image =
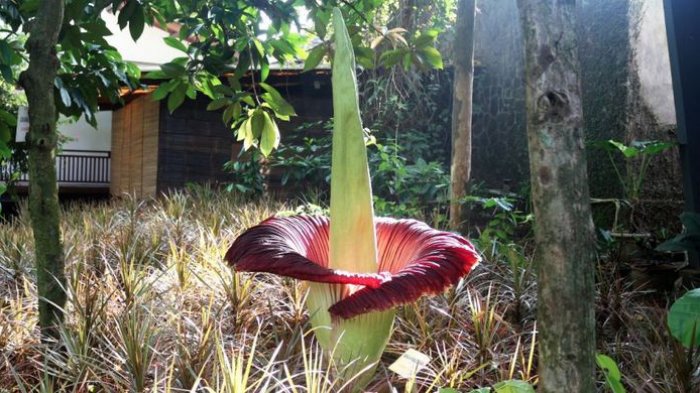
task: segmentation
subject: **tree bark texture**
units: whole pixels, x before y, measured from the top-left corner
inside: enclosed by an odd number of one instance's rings
[[[576,42],[575,0],[518,0],[525,42],[526,74],[527,128],[531,178],[532,201],[535,217],[536,267],[538,282],[539,380],[538,392],[562,393],[595,392],[595,350],[594,293],[595,247],[582,127],[583,116]]]
[[[27,96],[30,126],[27,138],[29,153],[29,209],[34,237],[38,296],[39,296],[39,322],[43,337],[58,337],[57,325],[62,319],[62,309],[66,301],[63,251],[59,223],[59,208],[55,164],[55,152],[57,144],[56,122],[57,118],[54,100],[54,82],[59,64],[56,54],[56,46],[63,19],[64,5],[63,0],[42,0],[36,17],[31,23],[26,47],[29,54],[29,66],[20,79]]]
[[[471,171],[472,129],[472,108],[474,41],[476,0],[460,0],[458,4],[457,19],[455,31],[454,54],[454,72],[452,122],[452,155],[450,187],[451,191],[450,206],[450,226],[452,230],[466,232],[465,224],[466,220],[463,207],[463,199],[467,194]]]

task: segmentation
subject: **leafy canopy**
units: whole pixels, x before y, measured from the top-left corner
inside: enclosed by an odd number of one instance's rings
[[[119,103],[124,89],[139,89],[143,80],[161,80],[152,97],[166,100],[168,109],[173,112],[187,99],[194,99],[201,93],[211,100],[208,110],[222,110],[222,120],[232,128],[245,148],[256,147],[266,156],[278,146],[280,137],[277,121],[284,121],[295,115],[294,109],[275,88],[265,83],[274,62],[282,64],[304,60],[304,70],[314,69],[332,54],[331,10],[335,5],[343,8],[358,64],[366,68],[399,64],[405,67],[442,68],[442,58],[434,47],[438,30],[430,29],[405,38],[408,32],[399,28],[386,30],[375,25],[374,18],[383,2],[379,0],[332,1],[300,0],[96,0],[66,0],[65,15],[56,53],[61,65],[53,88],[59,114],[77,117],[84,115],[93,126],[99,102]],[[111,34],[101,16],[103,12],[115,13],[120,29],[127,29],[134,40],[140,39],[146,25],[152,25],[172,32],[172,36],[164,39],[166,44],[180,51],[183,55],[161,66],[159,70],[143,76],[135,65],[124,61],[118,52],[104,39]],[[21,33],[36,15],[40,0],[8,0],[0,3],[0,74],[9,84],[21,83],[20,72],[28,60]],[[13,121],[0,111],[0,140],[6,135]],[[377,53],[376,48],[384,48],[384,53]]]

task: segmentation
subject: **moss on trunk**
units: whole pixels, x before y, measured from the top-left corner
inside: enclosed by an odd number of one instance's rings
[[[29,150],[29,208],[35,244],[35,253],[39,302],[39,321],[43,337],[58,337],[57,325],[62,319],[62,309],[66,301],[64,267],[64,260],[59,221],[59,207],[54,156],[57,144],[56,122],[57,118],[54,100],[54,83],[59,63],[56,54],[56,46],[63,19],[64,4],[63,0],[43,0],[40,5],[37,15],[30,28],[26,45],[29,56],[29,67],[21,76],[21,83],[25,90],[28,102],[30,127],[27,139]]]

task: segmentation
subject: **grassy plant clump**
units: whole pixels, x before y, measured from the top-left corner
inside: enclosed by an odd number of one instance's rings
[[[295,210],[297,206],[269,200],[246,201],[233,194],[205,188],[195,188],[146,201],[125,196],[107,203],[66,205],[62,214],[68,278],[65,326],[61,327],[62,346],[59,351],[39,342],[34,277],[32,239],[25,208],[11,221],[0,225],[0,391],[137,392],[348,392],[313,337],[304,304],[307,294],[306,284],[265,274],[234,273],[223,261],[224,254],[237,234],[277,212]],[[466,279],[443,295],[398,309],[393,335],[368,391],[403,391],[408,381],[389,371],[388,366],[411,347],[432,357],[412,382],[414,391],[436,391],[439,387],[468,391],[512,379],[537,382],[537,365],[534,280],[527,243],[516,247],[504,242],[491,247],[490,256]],[[600,284],[599,350],[617,361],[628,391],[670,392],[681,391],[681,386],[696,386],[697,373],[690,372],[665,329],[665,304],[646,293],[622,286],[618,294],[604,288],[616,285],[613,277]],[[481,239],[492,246],[495,239]]]

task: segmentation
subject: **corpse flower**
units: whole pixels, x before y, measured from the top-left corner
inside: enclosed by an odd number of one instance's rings
[[[224,258],[238,271],[274,273],[311,282],[307,303],[314,332],[320,344],[345,371],[344,376],[350,376],[362,372],[362,377],[354,384],[356,389],[369,380],[390,336],[396,306],[412,302],[424,295],[440,293],[466,275],[480,260],[473,246],[465,239],[455,234],[435,230],[420,221],[374,217],[366,149],[359,111],[353,50],[340,10],[336,8],[332,14],[335,33],[335,51],[332,74],[334,117],[332,152],[330,219],[318,216],[272,217],[246,231],[235,240]]]

